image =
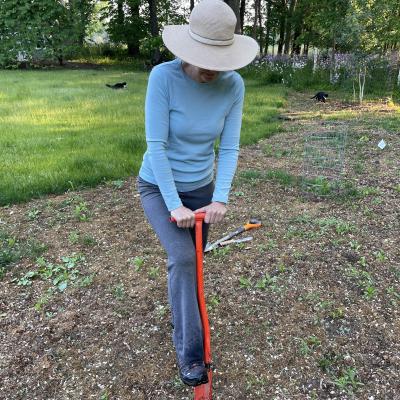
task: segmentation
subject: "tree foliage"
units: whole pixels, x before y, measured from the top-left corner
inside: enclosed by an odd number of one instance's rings
[[[66,1],[46,0],[0,0],[0,66],[15,66],[22,61],[31,61],[37,58],[45,58],[56,59],[61,63],[75,51],[83,42],[87,26],[94,3],[90,0],[83,1],[73,0]]]

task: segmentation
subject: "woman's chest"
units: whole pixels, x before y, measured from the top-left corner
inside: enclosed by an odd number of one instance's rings
[[[169,123],[170,133],[178,139],[188,139],[193,142],[209,139],[215,140],[221,133],[224,127],[225,119],[229,109],[229,104],[224,99],[219,96],[200,96],[194,99],[189,97],[182,102],[171,102],[169,116]]]

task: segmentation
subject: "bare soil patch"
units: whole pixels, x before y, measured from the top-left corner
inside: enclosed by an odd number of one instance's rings
[[[241,149],[238,172],[232,189],[228,215],[222,224],[211,228],[210,239],[215,240],[253,217],[263,220],[263,227],[251,233],[253,241],[205,255],[205,281],[212,335],[215,399],[400,399],[400,312],[400,235],[399,132],[386,130],[377,122],[397,111],[384,104],[359,107],[333,102],[319,104],[304,100],[307,95],[295,93],[290,96],[287,114],[294,117],[284,122],[284,131],[268,139]],[[80,254],[85,258],[71,261],[80,274],[62,291],[56,291],[45,301],[42,296],[53,284],[54,275],[47,279],[37,276],[29,286],[17,285],[18,279],[39,267],[34,257],[23,257],[8,268],[0,283],[0,392],[3,399],[190,399],[193,392],[178,379],[172,343],[166,281],[165,254],[144,216],[133,177],[126,181],[37,200],[0,209],[0,227],[18,245],[33,239],[48,246],[42,263],[68,265],[62,258]],[[284,170],[294,176],[301,176],[303,134],[316,130],[331,129],[333,123],[347,129],[349,137],[346,154],[346,175],[358,189],[358,195],[314,201],[303,197],[299,187],[264,177],[265,170]],[[375,145],[382,137],[389,144],[383,152]],[[357,114],[330,119],[343,109]]]

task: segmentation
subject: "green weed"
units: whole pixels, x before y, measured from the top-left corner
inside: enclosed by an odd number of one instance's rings
[[[112,186],[116,189],[121,189],[123,187],[124,183],[124,181],[122,180],[115,180],[111,182]]]
[[[75,205],[74,212],[75,217],[80,221],[83,222],[88,221],[90,217],[89,216],[89,211],[86,202],[80,202],[79,204]]]
[[[150,269],[148,273],[148,275],[151,279],[155,279],[159,276],[160,272],[160,267],[158,266],[156,267],[150,267]]]
[[[271,277],[267,272],[263,277],[256,282],[255,287],[259,289],[263,289],[270,288],[273,290],[276,290],[277,288],[276,281],[277,283],[277,277],[275,276]]]
[[[395,306],[400,302],[400,291],[396,290],[393,286],[391,286],[386,289],[386,293],[389,295],[390,299],[392,305]]]
[[[70,234],[68,236],[68,240],[71,244],[75,244],[78,243],[79,239],[79,233],[76,231],[72,231],[74,232],[70,232]]]
[[[19,286],[31,286],[33,282],[36,278],[41,278],[45,280],[51,279],[53,285],[61,292],[65,290],[70,283],[76,281],[81,273],[77,267],[77,265],[86,259],[80,255],[74,255],[70,256],[61,257],[62,264],[55,264],[48,262],[43,257],[37,258],[36,263],[37,269],[26,273],[20,278],[15,278],[10,282],[15,282]]]
[[[239,281],[241,289],[242,288],[247,288],[251,287],[251,282],[249,278],[245,277],[239,277]]]
[[[345,312],[343,307],[339,307],[337,308],[336,308],[329,313],[329,316],[334,320],[343,319],[345,316]]]
[[[386,261],[388,259],[383,250],[379,250],[375,252],[374,253],[374,254],[376,258],[377,261],[382,262]]]
[[[301,355],[308,355],[314,350],[318,347],[321,346],[321,342],[317,337],[312,335],[305,339],[300,339],[299,350]]]
[[[231,246],[229,245],[225,245],[227,246],[218,247],[214,248],[211,252],[212,256],[218,258],[222,258],[228,254],[231,250]]]
[[[132,260],[130,260],[131,262],[134,266],[135,271],[137,272],[141,269],[144,264],[144,258],[142,257],[137,256]]]
[[[210,311],[216,308],[220,304],[221,300],[220,296],[218,295],[213,295],[208,301],[208,305],[207,305]]]
[[[34,208],[34,209],[29,210],[27,215],[29,220],[36,220],[39,214],[40,214],[40,210]]]
[[[353,393],[359,388],[357,387],[363,386],[363,384],[358,378],[356,369],[352,367],[349,367],[342,372],[341,376],[337,377],[333,382],[340,390],[344,390],[347,394],[351,395],[355,394]]]
[[[113,292],[114,297],[118,300],[123,300],[125,296],[125,290],[123,284],[119,284],[114,287]]]

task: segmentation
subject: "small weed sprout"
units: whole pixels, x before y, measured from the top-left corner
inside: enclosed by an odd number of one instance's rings
[[[79,221],[84,222],[88,221],[90,217],[89,216],[89,211],[86,202],[83,201],[76,205],[74,211],[75,216]]]
[[[271,277],[267,272],[260,280],[258,280],[255,286],[257,288],[261,289],[265,289],[268,287],[269,287],[273,290],[274,290],[278,287],[276,286],[277,278],[276,276]]]
[[[119,284],[115,286],[113,292],[114,297],[118,300],[123,300],[125,296],[125,290],[123,284]]]
[[[350,240],[349,244],[351,249],[356,250],[354,251],[359,251],[361,249],[361,245],[355,240]]]
[[[400,301],[400,292],[397,290],[392,286],[391,286],[386,289],[386,293],[390,296],[390,301],[393,306],[396,306]]]
[[[150,269],[148,273],[148,275],[151,279],[155,279],[159,276],[160,272],[160,267],[158,266],[156,267],[150,267]]]
[[[28,219],[31,220],[36,220],[39,214],[40,214],[40,210],[34,208],[30,210],[29,209],[28,215]]]
[[[376,258],[379,262],[383,262],[387,260],[387,256],[385,254],[383,250],[379,250],[379,251],[374,252],[374,254]]]
[[[364,256],[363,256],[358,260],[358,264],[365,268],[367,265],[366,257]]]
[[[86,233],[82,238],[82,244],[86,246],[93,246],[97,243],[95,238],[90,234]]]
[[[321,342],[317,337],[312,335],[305,339],[300,339],[300,344],[299,346],[300,354],[305,356],[308,355],[314,350],[318,347],[321,346]]]
[[[221,300],[219,296],[217,295],[215,295],[210,298],[208,303],[208,307],[210,310],[210,311],[217,307],[220,304]]]
[[[50,287],[45,294],[41,295],[40,297],[35,304],[34,307],[36,311],[41,311],[42,307],[47,304],[53,295],[55,290],[53,290],[55,289]]]
[[[282,262],[281,261],[278,265],[278,272],[282,274],[282,273],[286,272],[286,267],[284,263]]]
[[[138,272],[142,267],[144,263],[144,258],[142,257],[136,256],[131,262],[134,266],[135,271]]]
[[[68,241],[72,244],[77,244],[79,240],[79,233],[76,231],[72,231],[68,236]]]
[[[84,277],[80,280],[79,285],[81,287],[86,287],[92,284],[93,283],[93,279],[95,274],[94,273],[89,275],[88,275]]]
[[[332,310],[329,315],[333,320],[343,319],[345,315],[344,309],[341,307],[339,307]]]
[[[350,367],[344,371],[340,377],[336,378],[333,382],[340,390],[344,390],[347,394],[352,395],[356,391],[359,386],[363,386],[363,383],[362,383],[358,380],[356,368]]]
[[[367,285],[364,289],[364,294],[363,294],[366,299],[371,300],[374,296],[375,298],[376,292],[376,288],[371,285]]]
[[[243,277],[239,277],[239,281],[241,289],[242,288],[249,288],[251,286],[251,282],[249,278]]]
[[[211,254],[217,258],[221,258],[228,254],[229,253],[231,249],[230,245],[226,245],[228,246],[218,247],[214,248],[211,253],[213,253]]]
[[[121,189],[123,187],[124,183],[124,181],[122,180],[115,180],[111,182],[113,183],[112,184],[115,189]]]

